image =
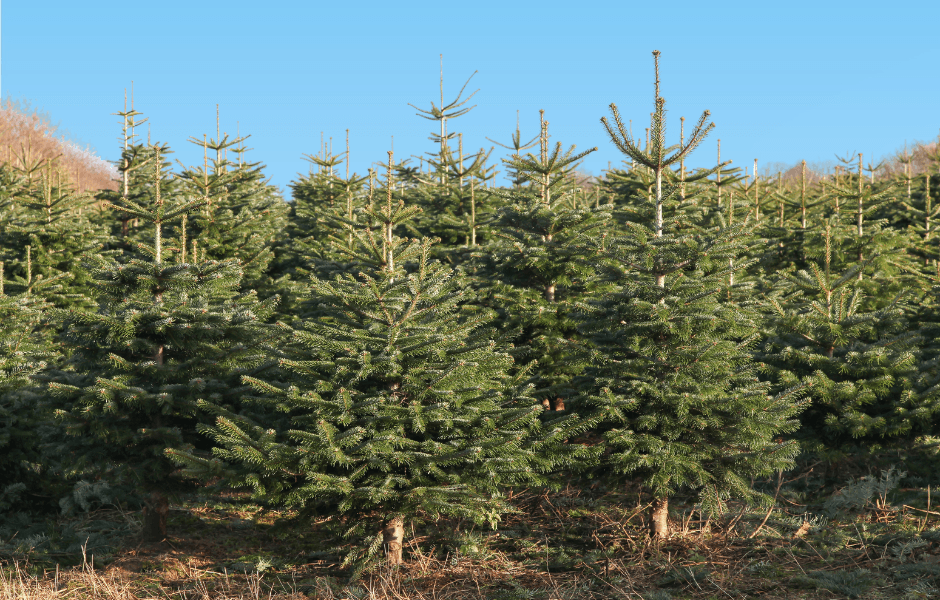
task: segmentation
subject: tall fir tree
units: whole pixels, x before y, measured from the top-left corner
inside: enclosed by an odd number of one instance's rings
[[[4,263],[0,262],[0,483],[0,521],[8,521],[21,513],[53,511],[58,507],[54,491],[56,480],[50,475],[52,458],[43,454],[41,429],[48,416],[42,408],[33,377],[61,358],[48,328],[42,326],[50,305],[43,297],[55,291],[41,288],[62,287],[56,276],[34,283],[26,290],[22,285],[18,294],[10,295],[4,272]]]
[[[567,399],[576,393],[571,381],[584,367],[571,347],[578,337],[575,324],[570,317],[571,305],[600,290],[594,285],[593,264],[576,259],[581,238],[605,228],[610,216],[605,207],[586,206],[571,182],[570,175],[582,158],[597,149],[576,153],[574,145],[564,152],[560,141],[552,149],[549,144],[548,123],[540,111],[541,130],[538,155],[513,156],[504,162],[529,185],[494,192],[503,201],[490,223],[492,242],[474,250],[474,264],[467,269],[479,283],[481,300],[497,310],[504,331],[516,331],[514,357],[537,362],[533,372],[534,394],[547,407],[563,411]]]
[[[326,280],[312,276],[309,291],[319,304],[319,313],[294,332],[290,355],[278,364],[291,377],[284,384],[246,376],[255,393],[251,400],[282,410],[289,423],[270,425],[212,406],[219,416],[214,427],[205,429],[218,443],[213,460],[190,453],[172,453],[196,476],[226,475],[233,485],[251,485],[255,496],[276,505],[296,507],[307,517],[323,509],[343,524],[345,535],[365,536],[364,544],[346,559],[360,567],[384,547],[389,564],[400,564],[406,522],[452,515],[492,525],[507,508],[501,492],[503,486],[537,482],[540,474],[561,461],[560,440],[576,431],[577,419],[569,416],[539,430],[540,407],[524,393],[528,387],[506,375],[513,359],[493,342],[485,315],[469,306],[466,285],[454,271],[430,258],[432,240],[410,241],[395,234],[418,210],[394,199],[390,151],[384,201],[366,211],[357,232],[356,270]]]
[[[774,441],[779,435],[796,429],[800,403],[794,401],[795,390],[773,397],[756,376],[757,367],[749,353],[756,324],[741,307],[718,299],[730,273],[744,266],[739,262],[732,267],[728,263],[741,253],[747,226],[743,223],[698,231],[682,221],[682,213],[673,213],[681,185],[664,185],[664,172],[697,147],[714,125],[705,123],[709,113],[705,111],[688,140],[678,148],[665,145],[665,101],[659,94],[659,54],[656,50],[655,109],[651,116],[650,143],[645,151],[639,148],[622,122],[615,104],[611,106],[614,123],[601,119],[614,145],[637,164],[652,171],[654,187],[645,211],[627,222],[627,231],[595,241],[593,250],[606,257],[609,279],[617,289],[603,298],[583,303],[582,331],[594,347],[587,375],[596,381],[595,392],[584,395],[579,410],[598,413],[605,419],[601,431],[607,448],[603,463],[608,474],[637,477],[652,494],[651,535],[658,537],[669,535],[668,506],[670,496],[685,488],[696,491],[705,510],[718,513],[728,498],[758,499],[749,478],[788,468],[799,450],[795,442]]]
[[[237,259],[244,273],[243,286],[245,290],[254,289],[265,297],[273,295],[278,285],[274,282],[271,266],[274,256],[273,248],[283,237],[289,206],[280,196],[276,189],[265,180],[262,162],[250,163],[244,160],[244,155],[248,150],[243,144],[251,135],[232,138],[220,131],[217,113],[217,137],[213,139],[191,137],[189,141],[203,149],[203,166],[184,168],[177,178],[182,186],[179,192],[202,198],[203,205],[175,227],[174,234],[181,239],[185,250],[185,239],[198,239],[202,254],[206,259],[219,261]],[[237,162],[228,160],[229,148],[238,156]]]
[[[238,294],[242,273],[236,261],[182,261],[181,248],[169,249],[163,236],[166,225],[199,208],[203,200],[164,196],[161,191],[162,167],[161,146],[156,145],[150,167],[154,195],[116,198],[111,207],[141,221],[151,236],[152,244],[137,243],[136,256],[122,263],[109,256],[88,255],[86,266],[94,279],[98,311],[60,310],[56,313],[63,325],[63,339],[72,356],[63,367],[43,374],[53,408],[66,434],[54,442],[60,454],[74,457],[77,468],[90,468],[113,483],[128,483],[144,497],[143,540],[160,541],[167,535],[168,494],[181,485],[172,475],[176,466],[163,455],[164,448],[196,443],[197,399],[211,398],[220,403],[236,403],[241,390],[240,375],[264,368],[271,329],[260,322],[272,313],[277,297],[261,303],[253,292]],[[166,260],[175,253],[176,261]]]

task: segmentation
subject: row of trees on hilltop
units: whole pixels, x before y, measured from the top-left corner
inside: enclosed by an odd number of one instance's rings
[[[768,503],[752,481],[792,467],[801,447],[830,462],[885,447],[916,444],[937,433],[940,249],[934,227],[940,155],[924,169],[874,181],[861,162],[826,178],[746,177],[728,162],[690,171],[684,162],[713,129],[707,110],[678,144],[667,142],[656,51],[654,109],[645,141],[635,139],[614,105],[601,124],[625,161],[585,188],[572,175],[586,152],[554,142],[544,113],[539,134],[526,142],[517,127],[503,164],[512,184],[497,188],[489,152],[464,153],[461,135],[448,132],[446,123],[466,112],[464,94],[421,115],[438,122],[435,150],[415,167],[389,153],[382,172],[348,173],[348,154],[321,149],[285,203],[263,177],[263,165],[245,160],[244,138],[190,138],[204,149],[204,163],[171,175],[168,146],[137,141],[141,112],[124,107],[117,189],[84,194],[40,169],[35,179],[21,162],[0,166],[0,296],[3,378],[0,382],[0,505],[14,522],[76,485],[105,484],[125,490],[143,507],[145,540],[163,540],[171,496],[200,482],[248,490],[262,503],[296,509],[300,520],[329,515],[339,534],[359,542],[347,561],[359,567],[382,555],[401,563],[405,525],[447,516],[494,524],[509,507],[506,492],[517,486],[552,485],[579,473],[612,485],[639,482],[650,496],[652,536],[669,536],[669,499],[691,493],[707,512],[718,513],[731,498]]]

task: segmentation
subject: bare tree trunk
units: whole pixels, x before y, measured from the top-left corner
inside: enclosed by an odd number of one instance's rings
[[[143,525],[142,538],[144,542],[161,542],[165,540],[167,536],[167,520],[169,509],[168,498],[160,492],[153,492],[149,498],[145,503],[143,510]]]
[[[663,212],[662,177],[662,168],[660,165],[655,172],[656,180],[656,203],[655,226],[655,237],[662,237],[664,225]],[[655,280],[658,287],[665,288],[665,274],[655,273]],[[659,303],[664,303],[664,297]]]
[[[402,518],[396,517],[387,523],[382,531],[383,537],[383,541],[389,566],[390,565],[398,565],[403,563],[402,551],[404,530]]]
[[[668,518],[668,498],[655,498],[650,509],[650,535],[654,538],[664,538],[669,535]]]

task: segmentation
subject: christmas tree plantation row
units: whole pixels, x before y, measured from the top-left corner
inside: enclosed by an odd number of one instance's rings
[[[164,540],[169,496],[201,482],[245,490],[269,506],[298,508],[301,518],[332,516],[327,526],[358,542],[347,563],[361,569],[379,556],[398,563],[407,522],[450,515],[493,525],[507,508],[503,493],[516,486],[552,486],[571,473],[587,472],[610,483],[641,481],[652,501],[651,535],[669,535],[668,501],[676,492],[695,493],[705,512],[718,513],[729,499],[770,501],[751,487],[753,479],[791,468],[801,449],[829,461],[935,435],[938,405],[938,249],[930,191],[940,155],[924,176],[865,182],[861,168],[812,182],[749,181],[725,163],[687,173],[684,161],[712,130],[707,111],[677,145],[665,143],[665,113],[657,71],[654,108],[645,144],[633,138],[614,105],[601,123],[626,161],[586,190],[571,175],[584,153],[549,144],[548,122],[529,144],[517,132],[506,165],[513,185],[494,188],[487,153],[465,156],[442,127],[453,105],[428,113],[442,124],[438,152],[416,169],[389,154],[384,173],[336,174],[348,154],[310,157],[317,169],[292,184],[293,202],[286,204],[264,180],[261,164],[244,161],[242,139],[191,140],[206,148],[204,165],[170,176],[167,146],[137,142],[138,112],[124,110],[120,190],[88,197],[57,181],[48,164],[22,159],[0,167],[0,249],[2,253],[0,409],[0,541],[8,541],[38,515],[55,513],[62,497],[105,487],[143,502],[145,540]]]

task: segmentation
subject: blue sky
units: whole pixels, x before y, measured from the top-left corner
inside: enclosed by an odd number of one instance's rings
[[[538,109],[545,109],[553,141],[600,149],[585,160],[584,169],[595,174],[621,159],[598,122],[613,101],[641,137],[653,105],[653,49],[661,50],[662,95],[667,99],[669,141],[678,141],[680,115],[693,122],[707,108],[717,128],[692,158],[693,167],[714,163],[716,139],[721,139],[722,157],[738,165],[827,161],[854,151],[875,159],[897,152],[905,142],[933,141],[940,131],[940,47],[933,29],[940,18],[940,3],[806,2],[595,2],[590,0],[568,3],[478,1],[469,3],[163,1],[159,3],[6,1],[2,7],[2,97],[26,101],[51,117],[74,141],[110,161],[119,157],[119,111],[134,80],[135,107],[150,119],[152,139],[169,144],[183,164],[202,164],[202,151],[186,140],[215,134],[216,103],[220,104],[222,131],[250,134],[248,159],[265,162],[270,181],[288,193],[287,184],[309,166],[302,156],[319,152],[321,131],[342,151],[346,128],[350,129],[352,170],[362,173],[375,161],[384,161],[393,135],[396,159],[432,151],[428,136],[434,124],[417,116],[409,103],[425,109],[438,100],[439,54],[444,54],[444,101],[451,101],[471,72],[478,71],[467,91],[478,90],[471,113],[449,123],[449,131],[463,131],[466,150],[491,147],[485,136],[508,144],[519,109],[524,138],[538,134]]]

